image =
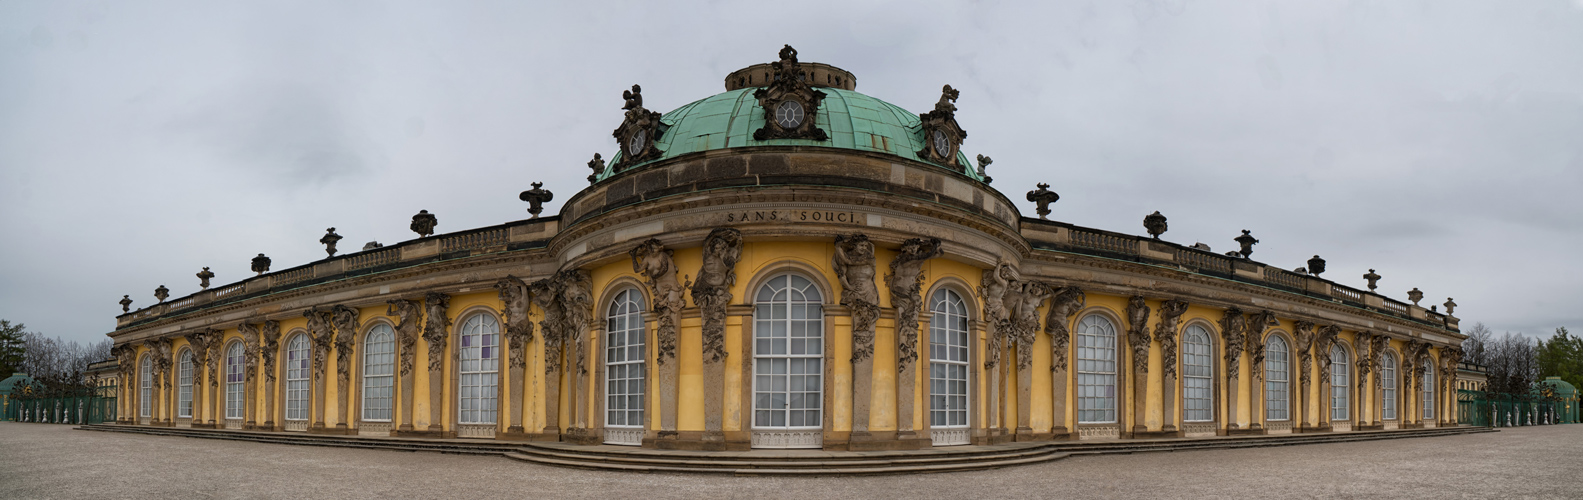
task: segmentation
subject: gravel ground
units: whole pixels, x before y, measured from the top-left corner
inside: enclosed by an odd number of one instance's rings
[[[503,498],[507,496],[653,498],[1031,498],[1285,498],[1298,497],[1445,498],[1583,498],[1583,425],[1544,426],[1473,435],[1233,450],[1193,451],[1073,458],[1045,464],[979,472],[852,478],[764,478],[603,472],[541,466],[500,458],[297,446],[80,431],[61,425],[0,422],[0,498]]]

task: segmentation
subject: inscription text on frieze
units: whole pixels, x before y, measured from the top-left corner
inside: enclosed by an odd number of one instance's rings
[[[726,214],[726,223],[753,222],[771,222],[794,223],[810,222],[821,223],[860,223],[860,216],[857,212],[830,210],[794,210],[766,210],[734,211]]]

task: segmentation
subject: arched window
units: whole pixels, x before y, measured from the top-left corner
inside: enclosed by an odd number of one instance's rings
[[[145,354],[140,365],[140,390],[139,394],[140,414],[141,417],[151,417],[153,377],[153,371],[152,356]]]
[[[1110,321],[1100,315],[1090,315],[1083,318],[1079,324],[1077,339],[1078,417],[1079,423],[1116,423],[1116,330]]]
[[[394,354],[395,345],[393,331],[390,326],[382,323],[376,325],[366,334],[363,354],[362,421],[390,421],[392,413]]]
[[[1348,409],[1349,400],[1348,367],[1348,355],[1345,349],[1339,346],[1332,346],[1331,353],[1331,421],[1342,421],[1349,420]]]
[[[226,419],[242,419],[244,412],[244,378],[245,369],[242,342],[233,342],[227,347],[226,362]]]
[[[1433,364],[1426,359],[1424,362],[1424,374],[1422,378],[1421,388],[1423,405],[1422,419],[1431,419],[1435,418],[1435,376]]]
[[[310,391],[309,378],[309,342],[306,335],[298,334],[291,339],[288,344],[285,368],[286,372],[286,420],[307,420],[309,416],[309,395]]]
[[[753,426],[757,428],[806,429],[822,427],[823,322],[821,294],[811,281],[800,276],[787,274],[771,278],[755,295],[754,406]]]
[[[1395,420],[1397,416],[1397,363],[1396,358],[1392,353],[1386,352],[1381,363],[1382,409],[1382,419],[1387,420]]]
[[[1288,345],[1283,337],[1272,335],[1266,345],[1265,366],[1266,384],[1265,395],[1266,421],[1284,421],[1290,419],[1289,404],[1289,352]]]
[[[178,418],[192,418],[193,386],[193,352],[189,349],[183,349],[179,356],[178,369]]]
[[[459,422],[465,424],[495,424],[498,402],[499,344],[499,323],[492,315],[480,313],[472,316],[463,322],[461,341],[459,348],[460,363]]]
[[[645,350],[644,297],[640,291],[630,288],[618,293],[609,306],[607,317],[605,351],[606,375],[606,427],[640,427],[644,426],[646,383]]]
[[[931,295],[930,306],[932,317],[930,323],[930,428],[964,428],[968,427],[968,349],[967,308],[964,301],[953,291],[942,288]],[[969,444],[963,442],[951,444]]]
[[[1212,397],[1212,379],[1213,375],[1211,334],[1202,326],[1196,324],[1188,326],[1182,342],[1182,358],[1183,422],[1201,422],[1213,420]]]

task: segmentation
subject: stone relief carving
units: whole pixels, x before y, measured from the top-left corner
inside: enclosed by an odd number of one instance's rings
[[[553,200],[553,193],[549,190],[541,189],[543,182],[532,182],[530,190],[523,191],[519,195],[519,199],[530,204],[528,211],[531,215],[531,218],[537,218],[543,210],[543,204]]]
[[[710,232],[704,242],[703,262],[698,273],[698,281],[691,284],[691,293],[694,304],[700,308],[703,324],[703,348],[706,361],[719,362],[725,359],[724,334],[726,309],[733,297],[729,287],[735,283],[735,266],[740,259],[743,241],[740,231],[730,228],[718,228]]]
[[[1341,329],[1335,325],[1328,325],[1318,329],[1313,348],[1317,351],[1315,355],[1320,363],[1320,383],[1331,381],[1331,369],[1333,361],[1331,354],[1331,348]]]
[[[941,241],[937,238],[911,238],[903,242],[899,252],[890,263],[890,271],[886,277],[887,286],[891,295],[891,304],[896,310],[897,368],[899,372],[918,359],[917,345],[918,339],[918,317],[922,301],[920,294],[923,278],[921,266],[923,261],[942,255]]]
[[[629,252],[633,265],[634,271],[640,273],[647,281],[647,285],[655,301],[651,308],[656,314],[657,323],[656,334],[658,344],[656,354],[657,362],[661,364],[673,363],[677,354],[678,330],[677,322],[681,311],[685,306],[684,289],[677,277],[677,271],[673,257],[674,251],[666,248],[658,239],[651,238],[635,247]]]
[[[1372,341],[1372,335],[1365,331],[1360,331],[1355,335],[1353,347],[1356,356],[1355,365],[1358,372],[1354,382],[1358,391],[1354,394],[1362,395],[1366,386],[1367,379],[1376,361],[1371,355],[1372,353],[1370,346]],[[1360,416],[1360,420],[1366,421],[1368,419]]]
[[[112,356],[117,359],[117,368],[122,377],[130,379],[133,375],[136,364],[136,356],[135,347],[124,344],[112,347]],[[130,388],[131,384],[126,386]]]
[[[1145,298],[1141,296],[1133,296],[1129,300],[1126,312],[1128,320],[1128,343],[1133,355],[1133,367],[1140,373],[1146,373],[1151,340],[1147,325],[1151,310],[1146,304]]]
[[[664,152],[656,147],[656,143],[661,137],[663,130],[660,126],[661,113],[648,110],[642,105],[641,86],[634,84],[630,91],[623,91],[625,113],[623,122],[611,133],[620,145],[623,155],[615,165],[616,173],[643,162],[659,158]]]
[[[533,338],[533,324],[529,317],[530,301],[528,287],[522,280],[511,275],[507,275],[496,282],[495,287],[498,292],[499,298],[504,305],[505,329],[505,337],[509,346],[509,364],[512,369],[521,369],[526,365],[525,347]]]
[[[852,363],[858,363],[873,356],[875,329],[880,310],[876,279],[875,247],[865,234],[857,233],[850,235],[839,235],[835,237],[833,264],[834,270],[842,287],[840,302],[851,310],[853,325]]]
[[[443,366],[444,355],[447,339],[447,329],[452,324],[448,314],[449,296],[445,294],[431,291],[424,296],[425,322],[422,336],[428,347],[428,367],[431,373],[438,372]]]
[[[560,294],[559,286],[554,277],[539,280],[529,285],[531,300],[545,313],[539,324],[544,346],[546,362],[545,367],[545,373],[551,373],[560,368],[563,340],[561,325],[563,314],[558,298]]]
[[[387,301],[387,309],[386,316],[397,318],[397,323],[395,328],[396,340],[399,344],[399,358],[400,374],[403,378],[411,375],[415,363],[416,345],[419,335],[418,331],[421,322],[422,310],[416,301],[401,299]]]
[[[1049,205],[1058,201],[1060,197],[1057,193],[1048,190],[1049,184],[1045,183],[1037,183],[1037,190],[1027,192],[1027,200],[1037,204],[1036,210],[1041,219],[1047,219],[1047,216],[1050,212]]]
[[[420,210],[419,213],[413,216],[409,228],[416,233],[422,238],[434,234],[434,229],[437,225],[437,217],[426,210]]]
[[[1389,338],[1381,333],[1370,336],[1369,357],[1373,371],[1376,373],[1383,373],[1381,369],[1382,359],[1382,354],[1387,345]],[[1379,389],[1383,387],[1383,379],[1380,377],[1375,377],[1374,382],[1374,388]]]
[[[1163,371],[1166,377],[1173,378],[1177,376],[1177,344],[1176,339],[1179,320],[1190,305],[1186,302],[1175,298],[1164,302],[1160,305],[1159,316],[1160,320],[1156,327],[1154,337],[1161,345]]]
[[[307,321],[307,328],[312,346],[312,351],[311,355],[313,380],[321,380],[325,373],[327,357],[334,343],[333,331],[331,325],[331,312],[312,308],[303,313]]]
[[[1240,308],[1232,307],[1224,312],[1223,317],[1220,321],[1225,348],[1225,362],[1228,379],[1234,380],[1238,376],[1241,352],[1245,345],[1245,336],[1247,321]]]
[[[206,364],[208,356],[210,343],[219,341],[221,332],[207,329],[199,331],[188,333],[183,336],[189,343],[192,349],[192,362],[195,367],[202,366]]]
[[[1066,286],[1056,289],[1052,294],[1051,305],[1046,315],[1045,326],[1045,332],[1051,337],[1052,351],[1052,371],[1063,371],[1067,369],[1068,348],[1070,340],[1070,331],[1068,326],[1072,317],[1086,305],[1086,294],[1079,288],[1075,286]]]
[[[319,240],[321,244],[325,245],[328,256],[332,256],[337,252],[336,245],[343,237],[337,234],[334,227],[331,227],[326,230],[326,234]]]
[[[211,272],[209,267],[205,266],[196,276],[200,279],[200,287],[203,289],[207,289],[210,284],[210,279],[216,276],[215,273]]]
[[[335,333],[335,346],[339,381],[343,387],[349,382],[351,373],[356,334],[359,322],[359,314],[357,310],[343,305],[336,305],[330,311]]]
[[[942,94],[932,111],[920,115],[921,125],[925,147],[916,153],[920,159],[944,165],[963,169],[963,174],[968,166],[959,163],[958,154],[961,143],[965,142],[967,133],[954,118],[954,113],[957,109],[954,103],[960,96],[960,91],[946,84],[942,89]]]
[[[1299,355],[1300,363],[1300,371],[1299,376],[1302,387],[1306,387],[1310,380],[1310,365],[1312,358],[1312,352],[1311,347],[1314,341],[1314,323],[1304,320],[1295,320],[1294,325],[1294,347]]]
[[[268,383],[275,383],[275,354],[280,354],[280,321],[270,320],[264,322],[263,328],[258,329],[258,333],[263,341],[264,379]]]
[[[1255,381],[1263,381],[1263,363],[1266,354],[1265,350],[1264,333],[1267,329],[1277,324],[1277,320],[1272,312],[1266,310],[1252,315],[1248,321],[1247,344],[1246,350],[1251,356],[1250,371]]]
[[[804,73],[797,59],[797,50],[786,44],[779,52],[779,61],[771,64],[774,77],[770,85],[756,90],[753,95],[765,112],[765,125],[754,132],[754,140],[761,141],[776,139],[809,139],[819,141],[829,140],[826,132],[815,125],[819,107],[826,96],[824,92],[812,88],[806,81],[808,75]]]
[[[985,323],[991,327],[988,337],[987,348],[984,365],[986,369],[992,369],[998,366],[1003,345],[1002,338],[1010,333],[1009,313],[1006,304],[1007,295],[1014,282],[1020,277],[1015,269],[1003,259],[995,268],[983,271],[978,291],[984,301],[983,314]]]
[[[248,323],[243,322],[238,325],[238,329],[243,338],[244,358],[244,377],[250,388],[256,380],[256,369],[260,353],[260,347],[261,333],[258,327]]]
[[[153,355],[153,365],[155,370],[158,375],[159,383],[164,389],[169,390],[172,386],[170,378],[167,373],[171,365],[171,350],[172,344],[170,339],[166,338],[161,338],[150,343]]]
[[[568,269],[558,273],[556,278],[560,283],[559,287],[562,316],[562,325],[560,329],[565,340],[570,340],[577,350],[575,360],[578,374],[587,374],[587,337],[589,333],[592,314],[591,278],[587,272],[579,269]]]
[[[1032,348],[1039,330],[1038,308],[1051,293],[1049,287],[1036,281],[1027,280],[1019,282],[1008,290],[1006,296],[1010,312],[1011,338],[1015,341],[1018,348],[1017,369],[1022,370],[1030,369],[1032,362]]]
[[[251,260],[251,268],[256,274],[260,275],[269,271],[271,263],[271,259],[262,253],[260,253]]]

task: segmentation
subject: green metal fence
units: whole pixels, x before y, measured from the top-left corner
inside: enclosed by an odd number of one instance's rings
[[[1569,423],[1570,419],[1565,417],[1561,402],[1534,396],[1518,396],[1506,394],[1490,394],[1480,391],[1458,390],[1458,422],[1468,425],[1495,427],[1509,427]]]
[[[117,385],[106,385],[92,388],[52,389],[29,387],[22,388],[0,401],[0,420],[18,422],[74,424],[93,424],[116,421]]]

